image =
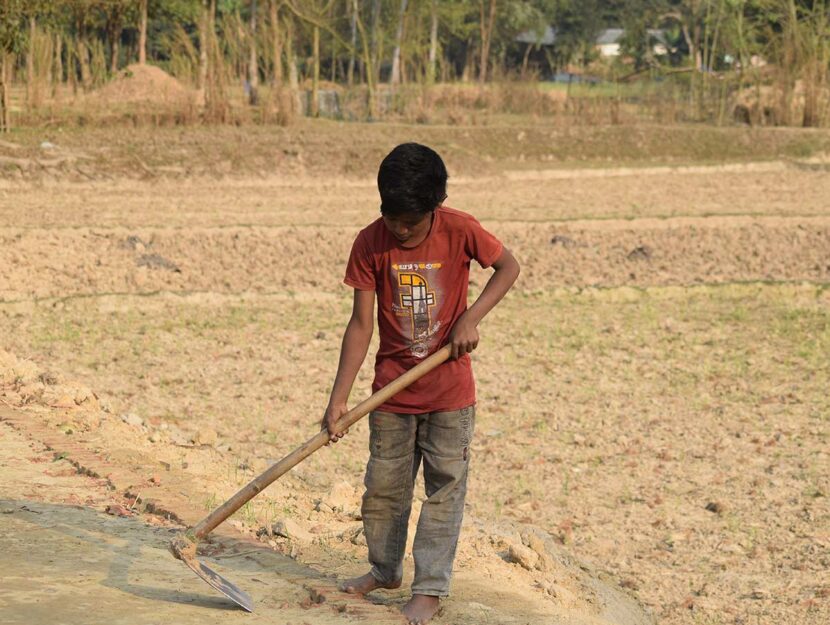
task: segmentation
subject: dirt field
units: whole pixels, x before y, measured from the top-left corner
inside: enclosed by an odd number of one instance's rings
[[[830,617],[830,468],[828,440],[830,349],[830,160],[820,152],[800,155],[793,145],[828,145],[827,134],[760,134],[750,150],[737,133],[719,153],[716,146],[678,155],[650,135],[625,139],[653,150],[650,158],[599,157],[599,147],[585,148],[586,166],[550,156],[541,139],[479,145],[478,127],[448,141],[449,205],[471,212],[508,244],[524,266],[517,289],[482,323],[482,344],[475,355],[479,409],[470,492],[454,592],[439,623],[642,622],[624,597],[636,597],[661,624],[827,623]],[[377,215],[377,195],[369,175],[383,146],[438,131],[381,125],[361,127],[367,158],[348,168],[342,158],[344,129],[306,124],[284,140],[290,147],[266,169],[254,159],[221,167],[198,130],[140,147],[131,172],[126,145],[142,143],[145,131],[68,137],[60,165],[39,164],[30,136],[19,137],[18,166],[9,165],[0,181],[0,359],[0,403],[32,412],[35,421],[141,476],[143,484],[124,478],[131,492],[181,498],[184,483],[195,521],[258,472],[313,434],[335,371],[340,338],[350,307],[350,291],[340,283],[353,234]],[[356,514],[366,456],[367,424],[359,424],[342,443],[318,453],[236,515],[234,528],[251,536],[278,520],[292,524],[292,536],[264,536],[258,545],[328,575],[361,571],[365,555]],[[4,483],[0,497],[10,510],[7,535],[28,527],[19,505],[63,503],[59,489],[16,489]],[[337,623],[350,615],[307,611],[307,581],[282,589],[298,622]],[[19,445],[37,435],[0,423],[3,471],[20,463]],[[124,491],[114,478],[115,492],[76,483],[80,505],[101,515],[102,506]],[[110,136],[116,168],[107,168],[96,147]],[[372,378],[366,363],[352,398],[366,396]],[[212,148],[232,155],[238,147],[222,133]],[[571,556],[610,585],[594,587]],[[510,562],[522,546],[537,554],[531,563]],[[250,153],[264,154],[274,135],[253,142]],[[378,604],[386,611],[406,600],[401,592]],[[505,139],[523,131],[512,127],[490,130]],[[136,538],[157,549],[152,528]],[[585,142],[597,142],[600,130],[585,130]],[[488,275],[475,270],[474,291]],[[16,604],[0,591],[0,606]],[[43,512],[63,519],[60,506]]]

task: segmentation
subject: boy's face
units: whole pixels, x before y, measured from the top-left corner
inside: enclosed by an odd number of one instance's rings
[[[405,247],[415,247],[424,240],[429,232],[431,226],[433,213],[430,212],[426,214],[418,213],[405,213],[393,216],[386,215],[382,215],[383,220],[386,227],[399,242]]]

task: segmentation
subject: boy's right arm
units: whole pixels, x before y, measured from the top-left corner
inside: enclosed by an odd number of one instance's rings
[[[375,295],[374,291],[355,289],[352,314],[344,333],[337,372],[327,408],[325,412],[322,425],[328,430],[331,442],[337,442],[346,432],[334,434],[335,424],[347,410],[347,402],[354,381],[367,353],[374,327],[374,309]]]

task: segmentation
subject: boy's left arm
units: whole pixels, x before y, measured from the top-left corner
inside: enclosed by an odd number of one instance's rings
[[[474,303],[465,313],[460,316],[450,333],[448,341],[452,348],[452,358],[457,358],[473,351],[477,346],[479,341],[478,324],[495,305],[499,303],[512,286],[519,275],[520,269],[519,263],[508,249],[504,248],[502,254],[492,265],[495,271]]]

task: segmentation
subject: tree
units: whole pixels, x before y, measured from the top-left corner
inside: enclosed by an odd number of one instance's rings
[[[209,57],[214,25],[213,22],[213,15],[214,7],[211,0],[201,0],[201,11],[199,19],[199,68],[197,84],[197,88],[200,93],[200,99],[205,103],[209,66]]]
[[[0,131],[9,133],[11,126],[9,96],[10,84],[9,69],[11,56],[20,52],[25,40],[24,31],[21,27],[24,19],[24,0],[1,0],[0,5]]]
[[[553,7],[553,15],[556,33],[556,38],[554,46],[556,61],[560,64],[566,64],[575,59],[585,63],[593,52],[597,36],[605,25],[603,21],[602,4],[599,0],[562,0]]]
[[[124,25],[125,17],[128,11],[131,0],[107,0],[101,3],[101,10],[105,16],[105,29],[107,36],[107,41],[110,54],[110,73],[115,73],[118,69],[118,65],[120,53],[120,41]]]
[[[258,92],[259,78],[258,61],[256,40],[257,26],[257,0],[250,0],[249,44],[249,101],[250,105],[254,105],[258,104]]]
[[[430,5],[430,28],[429,51],[426,78],[427,84],[431,85],[435,82],[436,76],[436,67],[438,48],[438,11],[437,0],[431,0]]]
[[[138,61],[140,65],[146,64],[147,40],[148,16],[148,0],[139,0],[139,37],[138,52],[139,56]]]
[[[349,51],[349,60],[347,72],[347,84],[351,87],[354,82],[354,72],[356,60],[357,38],[357,18],[359,10],[359,4],[358,0],[347,0],[347,3],[350,20],[350,39],[351,47]]]
[[[68,70],[74,87],[76,86],[75,79],[76,71],[80,72],[81,85],[84,90],[88,90],[92,87],[93,79],[90,64],[90,50],[89,41],[90,27],[94,8],[92,0],[70,0],[66,2],[67,18],[71,34],[74,35],[74,46],[67,48]],[[74,65],[77,58],[77,71]]]
[[[274,89],[280,87],[282,83],[282,71],[283,67],[282,62],[282,49],[283,45],[282,32],[280,25],[280,9],[282,4],[280,0],[270,0],[269,7],[269,19],[271,28],[272,50],[273,61],[272,72],[272,81]]]
[[[396,28],[395,44],[393,52],[392,67],[390,78],[390,84],[395,85],[401,83],[401,72],[400,68],[401,60],[401,47],[403,38],[404,22],[408,0],[401,0],[397,29]]]
[[[288,5],[293,12],[311,26],[312,32],[312,84],[310,108],[311,117],[317,117],[319,113],[319,89],[320,67],[320,30],[323,29],[335,37],[341,39],[328,21],[327,16],[336,0],[304,0],[301,10],[296,2],[289,0]]]
[[[368,35],[362,19],[359,12],[355,12],[355,17],[357,29],[360,35],[362,52],[367,84],[367,105],[369,119],[377,118],[376,83],[376,77],[377,75],[374,64],[373,49],[373,43],[374,39]]]
[[[484,0],[480,0],[480,25],[481,39],[479,77],[479,82],[482,83],[486,82],[488,68],[489,56],[495,22],[497,1],[495,0],[489,0],[489,12],[485,20],[485,5]]]

